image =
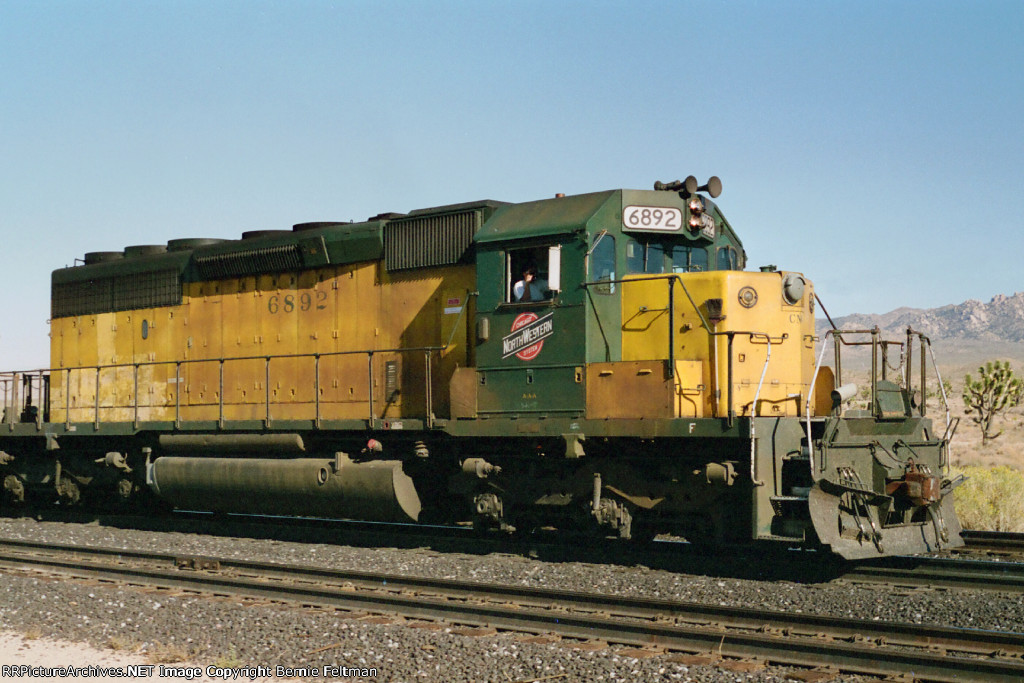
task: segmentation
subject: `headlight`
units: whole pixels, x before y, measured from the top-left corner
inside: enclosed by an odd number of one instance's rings
[[[784,278],[782,287],[782,291],[784,299],[788,304],[794,305],[800,302],[803,296],[805,287],[805,282],[803,277],[797,273],[787,273]]]
[[[757,303],[758,297],[756,290],[749,286],[745,286],[739,290],[738,295],[739,304],[746,308],[751,308]]]

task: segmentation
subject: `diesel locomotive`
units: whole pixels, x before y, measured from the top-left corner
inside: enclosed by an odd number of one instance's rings
[[[579,536],[644,540],[666,533],[708,546],[764,542],[827,548],[848,560],[962,545],[947,466],[951,421],[936,427],[926,413],[929,376],[929,340],[910,329],[900,340],[883,340],[877,330],[815,332],[816,295],[805,275],[771,266],[748,272],[743,244],[715,202],[722,184],[714,177],[701,187],[692,176],[645,191],[622,189],[520,203],[482,201],[374,216],[366,221],[301,223],[288,230],[252,231],[232,240],[193,238],[86,254],[82,264],[53,271],[49,369],[4,373],[0,460],[4,508],[52,504],[103,509],[177,509],[466,525],[524,533],[545,526]],[[854,346],[872,354],[870,377],[861,390],[842,382],[842,358]]]

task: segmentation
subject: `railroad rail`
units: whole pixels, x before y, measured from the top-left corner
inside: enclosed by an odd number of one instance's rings
[[[553,633],[571,639],[596,639],[615,644],[682,652],[712,653],[729,658],[756,658],[775,664],[807,667],[830,666],[846,672],[882,676],[910,674],[923,681],[1016,681],[1024,679],[1024,637],[1020,634],[838,618],[608,595],[597,595],[527,587],[497,585],[223,559],[72,546],[0,539],[0,566],[9,570],[44,571],[81,578],[111,580],[128,584],[249,597],[430,620],[528,633]]]
[[[914,587],[995,591],[1014,593],[1024,593],[1024,563],[929,557],[915,558],[899,558],[883,563],[856,565],[844,572],[838,580],[854,583],[876,583]]]
[[[1017,554],[1024,554],[1024,533],[969,530],[963,530],[961,534],[968,550],[976,550],[999,551]]]

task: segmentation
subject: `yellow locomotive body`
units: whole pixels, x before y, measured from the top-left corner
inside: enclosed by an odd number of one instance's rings
[[[268,420],[275,420],[342,420],[367,418],[371,392],[377,419],[396,419],[425,415],[426,362],[430,364],[434,412],[447,415],[448,382],[455,368],[469,361],[466,339],[468,295],[474,288],[475,270],[470,264],[418,270],[414,276],[384,271],[381,260],[336,267],[185,283],[181,305],[56,318],[51,321],[51,366],[56,369],[51,378],[51,418],[56,422],[92,422],[97,414],[97,380],[99,421],[136,421]]]

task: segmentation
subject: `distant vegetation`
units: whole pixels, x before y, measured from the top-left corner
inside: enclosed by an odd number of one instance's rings
[[[963,473],[969,480],[958,488],[954,494],[957,513],[964,528],[1008,532],[1024,532],[1024,472],[1007,466],[991,467],[969,466],[951,474]]]

